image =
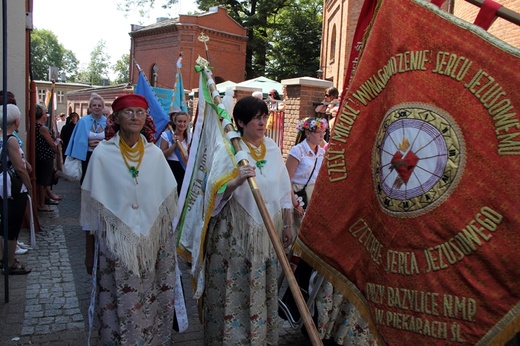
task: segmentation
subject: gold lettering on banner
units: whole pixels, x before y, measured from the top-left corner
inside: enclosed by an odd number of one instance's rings
[[[438,307],[439,305],[437,301],[439,298],[439,293],[435,292],[429,292],[405,289],[406,288],[387,287],[387,307],[394,307],[415,312],[422,313],[435,316],[439,316]]]
[[[329,149],[325,157],[326,160],[327,170],[330,182],[336,182],[347,178],[347,174],[345,162],[345,149],[337,150]]]
[[[445,317],[456,318],[461,319],[466,321],[475,322],[475,318],[477,308],[477,304],[475,299],[467,297],[461,297],[455,296],[448,294],[443,294],[443,314]]]
[[[365,293],[367,300],[377,304],[382,304],[385,302],[383,301],[385,294],[385,286],[379,284],[367,283],[366,288],[366,293]]]
[[[409,275],[420,274],[415,254],[414,252],[403,252],[388,250],[387,253],[387,267],[385,270],[388,272],[404,275]]]
[[[453,79],[457,81],[463,80],[469,69],[472,64],[472,62],[463,56],[459,56],[455,54],[447,52],[438,52],[436,59],[436,66],[432,72],[448,76]]]
[[[429,62],[428,55],[432,53],[428,50],[420,50],[418,51],[408,51],[396,54],[395,56],[390,57],[385,65],[365,81],[352,95],[356,99],[365,106],[379,94],[381,93],[392,76],[398,73],[403,73],[413,71],[422,71],[426,70],[426,64]]]
[[[389,287],[376,283],[368,282],[365,291],[365,297],[371,305],[376,324],[410,332],[429,337],[463,343],[465,340],[461,332],[460,320],[476,323],[477,301],[473,298],[435,292],[414,290],[400,287]],[[440,316],[445,320],[441,321],[425,318],[429,316]],[[456,321],[448,321],[452,318]]]
[[[496,136],[498,140],[498,155],[520,155],[520,122],[517,114],[514,110],[510,99],[500,84],[496,82],[494,77],[481,69],[479,69],[470,81],[464,85],[482,104],[494,122]]]
[[[427,319],[423,319],[410,315],[397,312],[386,311],[386,317],[385,324],[396,329],[410,331],[421,335],[444,340],[448,339],[448,323],[440,321],[431,321]]]
[[[383,247],[382,243],[374,236],[371,229],[363,219],[358,219],[354,224],[349,227],[349,231],[354,237],[358,239],[359,243],[363,244],[364,248],[369,252],[371,258],[375,263],[379,265],[381,264]]]
[[[483,241],[488,242],[492,237],[491,232],[496,232],[497,225],[501,223],[503,216],[489,207],[484,206],[476,215],[474,219],[468,222],[465,227],[446,242],[429,248],[423,251],[427,262],[426,274],[427,273],[444,269],[462,260],[475,251],[484,244]]]

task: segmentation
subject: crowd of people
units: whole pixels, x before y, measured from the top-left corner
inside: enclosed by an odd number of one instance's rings
[[[57,155],[70,156],[82,162],[82,201],[80,223],[86,235],[85,265],[87,273],[96,276],[96,300],[93,304],[100,322],[99,335],[102,343],[170,344],[173,330],[187,323],[186,312],[182,298],[175,251],[176,235],[171,223],[178,213],[177,201],[182,187],[190,149],[190,117],[185,111],[171,112],[169,125],[156,143],[154,122],[148,113],[148,103],[144,97],[133,94],[120,95],[108,108],[100,95],[92,93],[87,114],[81,118],[77,112],[59,120],[61,132],[56,136],[49,130],[45,105],[36,104],[36,177],[39,213],[51,210],[49,206],[62,200],[50,190]],[[328,88],[315,116],[303,118],[297,125],[298,136],[285,161],[277,144],[266,135],[270,111],[284,109],[284,101],[276,89],[269,91],[267,99],[258,94],[242,98],[232,106],[232,119],[241,137],[240,141],[250,164],[239,167],[237,175],[220,192],[207,231],[205,247],[205,289],[201,299],[205,344],[276,344],[278,339],[279,262],[267,233],[264,222],[246,180],[254,176],[266,203],[266,208],[279,234],[280,242],[293,259],[298,259],[291,249],[308,205],[312,199],[313,188],[326,151],[325,133],[329,128],[337,111],[337,88]],[[316,297],[316,322],[320,337],[331,344],[348,345],[362,342],[375,343],[358,311],[325,280]],[[17,195],[9,198],[9,225],[7,267],[11,274],[28,274],[31,270],[14,257],[26,200],[33,192],[29,176],[32,168],[26,160],[20,144],[13,136],[20,123],[20,113],[16,105],[9,105],[7,113],[8,127],[8,160],[22,179],[23,187]],[[295,260],[293,270],[313,270],[303,262]],[[305,204],[299,196],[301,191],[305,192]]]

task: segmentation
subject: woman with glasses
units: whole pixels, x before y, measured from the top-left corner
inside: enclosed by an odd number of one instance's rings
[[[106,140],[100,142],[91,157],[82,187],[81,224],[90,226],[95,241],[87,248],[88,253],[87,260],[97,259],[98,264],[93,271],[97,301],[90,308],[96,308],[99,319],[99,345],[171,345],[176,316],[180,331],[187,326],[184,302],[175,292],[181,292],[180,279],[176,274],[175,234],[171,223],[177,212],[177,184],[162,152],[154,143],[155,127],[151,118],[147,113],[148,103],[144,97],[134,94],[119,96],[112,104],[113,112],[107,121]]]
[[[105,106],[104,99],[98,94],[92,92],[89,102],[89,114],[80,118],[74,129],[66,150],[65,155],[78,159],[82,161],[82,176],[80,182],[82,184],[89,161],[93,151],[97,146],[105,137],[106,117],[103,113]]]

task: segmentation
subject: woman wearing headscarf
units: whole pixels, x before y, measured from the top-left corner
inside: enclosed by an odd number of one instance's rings
[[[175,313],[182,331],[187,323],[180,285],[180,278],[176,270],[175,238],[172,221],[177,212],[177,199],[176,182],[161,150],[153,143],[155,131],[152,118],[147,114],[148,102],[140,95],[128,94],[117,97],[112,105],[114,113],[110,117],[105,131],[107,138],[99,144],[92,154],[82,186],[81,224],[90,226],[94,240],[87,249],[87,270],[90,264],[96,277],[97,302],[96,307],[100,322],[100,344],[153,345],[171,345]]]
[[[276,345],[278,341],[278,304],[277,269],[278,261],[259,210],[249,186],[244,182],[250,177],[255,177],[265,203],[266,208],[283,243],[287,248],[292,242],[292,211],[290,182],[279,147],[269,138],[264,136],[268,113],[267,106],[265,102],[249,95],[238,101],[233,110],[234,120],[242,137],[241,146],[247,155],[250,164],[238,168],[238,176],[228,182],[224,192],[217,199],[218,203],[209,224],[206,237],[205,288],[203,296],[204,341],[206,345]]]

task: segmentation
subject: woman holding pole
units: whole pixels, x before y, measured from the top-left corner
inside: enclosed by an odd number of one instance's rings
[[[229,181],[214,211],[208,227],[206,239],[205,290],[203,297],[203,316],[205,345],[276,345],[278,341],[278,320],[277,257],[268,235],[258,207],[248,184],[244,184],[248,178],[255,177],[264,199],[267,210],[285,247],[292,243],[292,217],[291,184],[280,150],[272,140],[264,136],[268,117],[268,111],[266,103],[250,96],[238,101],[233,110],[234,120],[242,137],[240,142],[250,164],[239,167],[238,176]]]

